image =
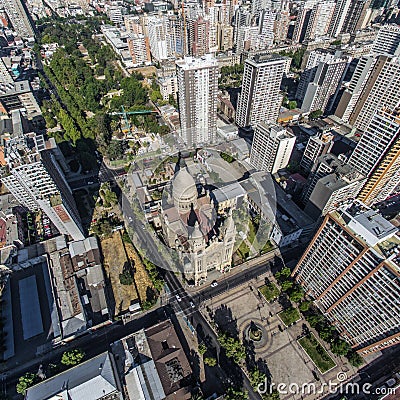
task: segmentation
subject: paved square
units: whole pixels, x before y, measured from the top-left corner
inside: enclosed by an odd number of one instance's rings
[[[213,319],[216,325],[222,329],[238,335],[241,340],[248,338],[248,331],[252,322],[261,328],[264,338],[258,343],[254,342],[253,356],[255,361],[264,361],[271,375],[271,380],[276,386],[280,383],[288,384],[297,384],[300,388],[304,384],[313,382],[318,390],[323,382],[327,384],[329,380],[336,381],[337,373],[345,370],[348,376],[352,375],[355,371],[349,372],[351,367],[344,365],[341,360],[329,353],[334,360],[337,366],[323,375],[319,373],[316,367],[296,341],[302,334],[302,326],[306,322],[303,318],[287,329],[277,315],[283,309],[279,302],[267,303],[264,298],[258,291],[258,287],[263,286],[264,278],[259,278],[211,299],[204,303],[202,311],[209,320]],[[304,395],[300,394],[281,394],[281,399],[316,399],[324,396],[320,394],[312,395]]]

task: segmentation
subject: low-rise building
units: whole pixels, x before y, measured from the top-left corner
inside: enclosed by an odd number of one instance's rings
[[[121,400],[124,398],[122,393],[113,355],[109,352],[105,352],[76,366],[37,384],[27,389],[25,396],[25,400],[38,400],[65,399],[76,400],[80,399],[91,400]]]
[[[171,321],[166,320],[147,329],[143,329],[116,342],[111,345],[112,351],[116,358],[116,365],[122,381],[125,387],[125,391],[128,400],[185,400],[191,398],[190,388],[185,383],[192,372],[190,365]]]

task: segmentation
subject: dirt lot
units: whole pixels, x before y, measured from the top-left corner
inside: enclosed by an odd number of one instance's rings
[[[135,280],[137,290],[141,301],[145,301],[147,297],[146,292],[148,287],[153,287],[152,283],[145,268],[136,251],[132,244],[128,243],[125,243],[125,247],[129,258],[135,270],[134,278]]]
[[[156,67],[152,66],[147,66],[149,67],[142,67],[129,69],[128,72],[132,74],[133,73],[141,73],[146,77],[152,77],[152,75],[156,73]]]
[[[134,285],[121,285],[119,278],[119,274],[122,273],[124,265],[128,262],[125,252],[121,236],[119,231],[113,233],[111,237],[102,240],[101,245],[104,258],[104,266],[106,275],[110,282],[115,301],[115,315],[119,314],[123,311],[127,310],[130,304],[134,301],[138,299],[138,294]]]

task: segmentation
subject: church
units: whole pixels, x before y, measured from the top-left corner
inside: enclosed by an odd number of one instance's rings
[[[163,237],[167,245],[178,252],[180,260],[184,267],[185,280],[192,281],[197,286],[207,279],[208,271],[217,270],[222,273],[228,271],[231,266],[235,242],[236,229],[231,210],[224,216],[218,215],[215,205],[206,186],[200,183],[197,185],[185,166],[181,166],[174,178],[170,187],[165,189],[166,194],[161,205],[161,222]]]

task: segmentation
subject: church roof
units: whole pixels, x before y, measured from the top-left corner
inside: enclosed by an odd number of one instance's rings
[[[172,183],[173,187],[173,198],[179,198],[183,196],[186,197],[197,197],[197,190],[195,182],[193,178],[189,173],[185,167],[176,174],[174,178]]]

